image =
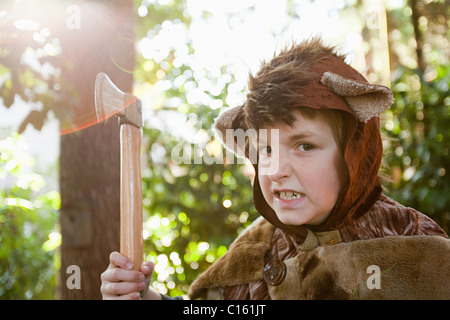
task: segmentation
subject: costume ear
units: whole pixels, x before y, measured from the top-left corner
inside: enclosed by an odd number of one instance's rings
[[[347,102],[349,106],[356,116],[359,121],[366,122],[373,117],[378,116],[390,106],[394,102],[392,90],[382,85],[377,85],[351,80],[330,72],[325,72],[322,77],[321,83],[331,88],[336,93],[344,98]]]
[[[228,108],[224,111],[216,118],[212,128],[213,128],[215,134],[215,138],[219,140],[225,148],[231,151],[238,156],[245,158],[245,146],[239,146],[235,141],[235,129],[233,125],[236,118],[241,116],[243,112],[243,106],[237,106],[239,107]],[[239,130],[239,128],[236,129]]]

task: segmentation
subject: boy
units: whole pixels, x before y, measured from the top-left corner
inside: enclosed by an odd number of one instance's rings
[[[248,157],[256,147],[257,159],[255,164],[254,203],[261,216],[235,240],[226,254],[216,262],[191,285],[189,298],[262,299],[336,298],[396,298],[408,293],[422,275],[415,274],[412,279],[399,266],[414,258],[424,250],[429,256],[420,258],[425,262],[409,261],[425,269],[439,269],[439,263],[448,263],[449,242],[444,231],[429,218],[413,209],[404,207],[382,194],[378,174],[382,153],[378,115],[393,103],[392,92],[383,86],[369,84],[363,76],[344,62],[334,49],[323,45],[318,38],[288,48],[263,65],[255,77],[250,76],[247,100],[245,104],[222,113],[216,121],[215,128],[224,145],[240,155]],[[137,292],[148,287],[152,263],[143,264],[140,272],[126,270],[128,259],[114,252],[110,258],[111,264],[102,276],[102,292],[105,298],[138,298]],[[363,260],[373,265],[388,263],[382,270],[389,269],[383,281],[385,290],[378,296],[358,285],[367,269],[356,267]],[[257,143],[249,141],[245,147],[235,146],[236,140],[227,135],[227,130],[255,129],[259,134]],[[410,298],[448,297],[448,284],[442,284],[441,289],[421,290]],[[449,275],[445,272],[430,276],[426,284],[447,282]],[[148,289],[145,297],[151,299],[167,298]],[[406,277],[402,286],[389,285],[401,276]],[[433,237],[387,237],[428,235]],[[387,253],[378,257],[379,248]],[[338,257],[324,264],[331,255]],[[404,255],[404,260],[391,259]]]

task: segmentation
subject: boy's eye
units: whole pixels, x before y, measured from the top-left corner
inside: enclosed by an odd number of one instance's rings
[[[260,153],[264,155],[270,155],[272,151],[271,146],[265,146],[260,149]]]
[[[301,151],[310,151],[314,149],[314,146],[311,145],[306,143],[303,143],[299,145],[298,148]]]

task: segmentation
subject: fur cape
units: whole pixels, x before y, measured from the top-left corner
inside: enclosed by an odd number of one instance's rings
[[[389,236],[381,238],[341,243],[334,245],[323,245],[303,251],[296,256],[284,261],[287,268],[287,276],[279,286],[267,286],[271,299],[390,299],[450,299],[450,240],[440,236]],[[226,254],[219,259],[191,285],[189,295],[190,299],[203,298],[219,298],[221,289],[225,287],[244,284],[262,279],[265,253],[269,249],[274,226],[261,217],[258,219],[235,240]],[[317,244],[321,244],[321,239],[327,236],[327,232],[316,234],[310,232],[308,237],[317,237]]]

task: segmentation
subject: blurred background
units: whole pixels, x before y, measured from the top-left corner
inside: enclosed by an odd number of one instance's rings
[[[119,249],[119,136],[117,123],[97,124],[94,107],[94,82],[97,72],[106,72],[121,90],[134,93],[143,103],[144,121],[142,155],[145,259],[156,262],[156,270],[151,285],[163,294],[185,295],[195,277],[226,252],[232,239],[258,216],[252,201],[252,168],[246,163],[224,163],[225,153],[213,136],[210,127],[222,108],[235,106],[245,101],[248,75],[257,71],[260,63],[288,44],[318,35],[347,55],[347,61],[373,82],[389,86],[394,90],[395,102],[381,117],[385,151],[381,173],[387,195],[428,215],[449,232],[450,208],[450,126],[449,5],[445,0],[257,0],[112,0],[1,0],[0,9],[0,299],[100,299],[100,274],[107,268],[109,252]],[[66,282],[71,274],[67,268],[72,265],[80,266],[81,289],[70,289]],[[204,160],[195,164],[195,156]]]

